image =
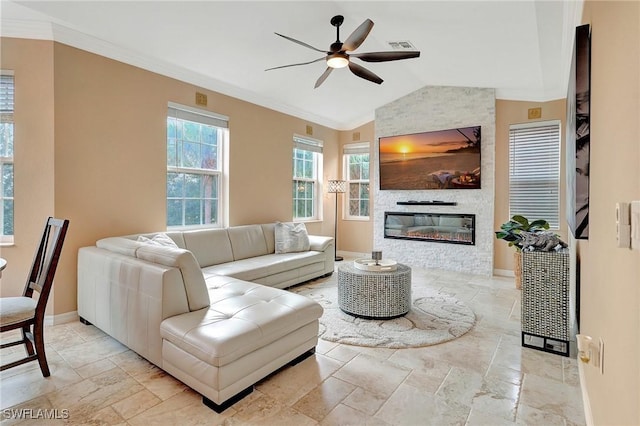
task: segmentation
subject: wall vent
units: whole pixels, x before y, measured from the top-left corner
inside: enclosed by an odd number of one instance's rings
[[[397,50],[410,50],[412,51],[417,50],[413,44],[409,41],[404,40],[406,41],[391,41],[387,42],[392,49]]]

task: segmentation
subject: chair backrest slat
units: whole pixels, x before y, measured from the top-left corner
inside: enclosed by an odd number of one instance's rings
[[[34,290],[39,293],[39,296],[36,308],[36,315],[44,315],[44,311],[50,291],[65,237],[69,225],[69,221],[49,217],[46,222],[40,243],[35,255],[30,274],[25,287],[24,296],[32,297]]]

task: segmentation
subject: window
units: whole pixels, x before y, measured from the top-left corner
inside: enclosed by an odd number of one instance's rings
[[[228,118],[192,108],[169,104],[167,119],[167,227],[188,227],[223,226],[221,215],[223,198],[221,197],[223,173],[223,147],[228,137]]]
[[[347,183],[346,205],[346,219],[369,219],[369,195],[370,191],[369,178],[369,164],[370,159],[369,148],[369,143],[352,144],[345,145],[343,151],[343,163],[345,166],[344,176]]]
[[[560,121],[552,121],[510,126],[509,146],[510,150],[509,165],[509,176],[510,216],[517,215],[522,215],[531,220],[544,219],[548,221],[552,229],[558,229],[560,204],[559,190],[560,180]]]
[[[320,219],[320,207],[321,197],[319,196],[320,190],[319,170],[322,170],[322,149],[323,145],[321,141],[298,137],[294,137],[293,160],[293,219],[301,221],[304,220],[316,220]]]
[[[14,163],[13,159],[14,143],[14,78],[12,73],[7,71],[0,72],[0,205],[0,243],[12,243],[14,232]]]

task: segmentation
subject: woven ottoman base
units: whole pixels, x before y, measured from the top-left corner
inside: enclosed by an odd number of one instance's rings
[[[390,319],[405,315],[411,308],[411,269],[405,265],[398,264],[396,271],[380,272],[374,272],[357,269],[350,262],[340,266],[338,270],[338,305],[343,312],[358,317],[369,319]]]

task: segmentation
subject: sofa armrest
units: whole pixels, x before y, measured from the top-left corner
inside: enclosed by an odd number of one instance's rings
[[[331,237],[321,236],[309,235],[310,250],[315,251],[325,251],[332,246],[333,242],[333,238]]]
[[[132,239],[123,237],[109,237],[101,239],[96,242],[96,246],[99,248],[123,255],[135,257],[137,249],[145,244]]]
[[[165,318],[189,312],[188,300],[180,269],[149,262],[96,247],[83,247],[78,250],[78,314],[82,317],[158,366],[162,366],[162,339],[160,335],[160,324]]]
[[[145,244],[136,250],[136,257],[143,260],[167,266],[179,268],[184,282],[185,290],[187,294],[190,312],[209,306],[210,302],[206,285],[202,271],[194,255],[188,250],[166,246],[150,245]]]

